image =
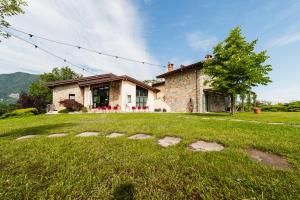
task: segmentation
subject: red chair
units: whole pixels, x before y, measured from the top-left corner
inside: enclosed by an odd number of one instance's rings
[[[106,110],[106,106],[102,106],[101,109],[104,113]]]
[[[139,106],[137,108],[139,112],[141,109],[141,107]]]
[[[107,108],[109,112],[112,110],[112,107],[109,105]]]
[[[147,109],[148,111],[148,106],[144,106],[143,109],[144,113]]]
[[[118,106],[114,106],[113,109],[116,113],[119,109],[119,106],[117,105]]]
[[[136,108],[135,106],[132,106],[132,110],[133,112],[137,109]]]

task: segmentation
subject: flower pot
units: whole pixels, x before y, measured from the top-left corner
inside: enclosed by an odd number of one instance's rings
[[[261,109],[259,108],[253,108],[255,114],[260,114],[261,113]]]

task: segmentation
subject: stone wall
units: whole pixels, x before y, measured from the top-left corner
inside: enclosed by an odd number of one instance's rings
[[[75,100],[80,103],[83,104],[84,104],[83,99],[84,99],[83,94],[83,90],[77,85],[79,84],[69,84],[71,85],[58,86],[53,88],[53,100],[54,108],[59,111],[60,110],[64,109],[64,107],[58,103],[62,100],[69,99],[69,94],[75,94]]]
[[[121,106],[121,82],[119,81],[117,82],[113,82],[110,84],[109,97],[109,105],[113,106],[117,106],[117,105]]]
[[[165,78],[165,99],[166,103],[170,106],[172,112],[189,112],[189,106],[191,103],[194,112],[201,112],[201,107],[202,103],[200,100],[202,97],[201,91],[203,87],[200,85],[201,81],[201,70],[191,70],[189,71],[185,71],[169,76]]]

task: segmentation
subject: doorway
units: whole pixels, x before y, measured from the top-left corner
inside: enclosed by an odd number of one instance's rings
[[[102,86],[93,88],[93,93],[92,91],[93,97],[93,106],[94,108],[101,107],[105,106],[106,108],[109,104],[109,86],[107,85]]]

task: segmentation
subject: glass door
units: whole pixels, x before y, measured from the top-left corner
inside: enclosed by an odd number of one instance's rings
[[[101,87],[97,87],[93,89],[93,106],[94,108],[106,106],[106,108],[109,104],[109,86],[99,86]]]

